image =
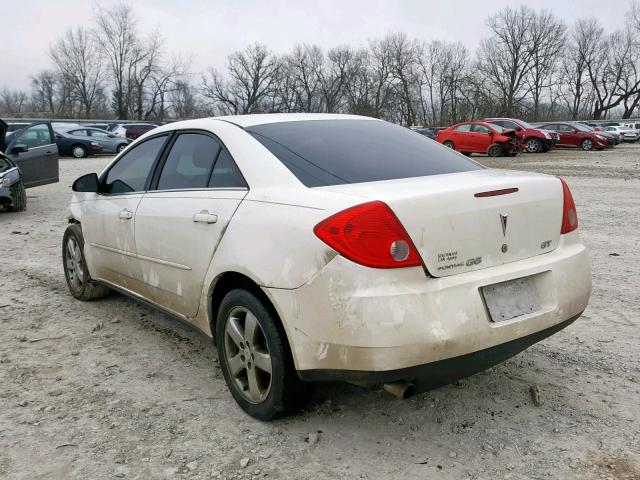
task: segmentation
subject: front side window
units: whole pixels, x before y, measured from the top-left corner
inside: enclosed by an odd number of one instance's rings
[[[16,140],[15,144],[23,144],[30,148],[34,148],[52,144],[53,142],[48,125],[46,124],[38,124],[30,127],[20,133]]]
[[[194,133],[187,133],[179,135],[171,149],[160,175],[157,190],[175,189],[206,188],[208,184],[214,163],[221,149],[219,143],[210,136]]]
[[[559,124],[558,127],[559,127],[558,130],[562,132],[573,132],[574,130],[574,128],[568,125],[564,124]]]
[[[134,147],[126,152],[108,171],[103,181],[102,192],[112,194],[136,192],[143,191],[151,170],[165,143],[167,136],[163,135],[148,140]]]
[[[442,146],[436,142],[430,141],[408,129],[382,121],[381,120],[317,120],[285,122],[255,125],[245,129],[286,166],[305,186],[312,187],[367,182],[425,176],[482,169],[483,167]]]
[[[471,131],[475,133],[488,134],[490,133],[490,130],[486,127],[482,125],[472,125]]]
[[[88,130],[88,132],[92,137],[101,139],[105,139],[109,137],[109,133],[98,130]]]

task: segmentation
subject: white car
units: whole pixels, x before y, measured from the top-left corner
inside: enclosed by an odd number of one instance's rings
[[[634,129],[627,126],[608,126],[603,129],[608,132],[616,132],[621,135],[622,141],[632,142],[637,142],[640,138],[640,131]]]
[[[221,117],[171,123],[154,130],[134,142],[99,175],[91,174],[76,179],[63,246],[65,274],[71,294],[82,301],[100,297],[112,289],[142,300],[188,322],[215,339],[224,377],[234,398],[247,413],[262,420],[293,412],[307,400],[316,381],[341,380],[361,384],[381,384],[402,397],[411,393],[415,379],[442,384],[489,367],[571,324],[587,307],[591,287],[590,260],[578,234],[576,209],[567,184],[553,176],[488,169],[410,130],[376,119],[348,115],[273,114]]]

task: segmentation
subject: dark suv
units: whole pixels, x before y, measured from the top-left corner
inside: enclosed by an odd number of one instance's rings
[[[154,124],[148,123],[127,123],[125,124],[114,124],[110,126],[109,131],[115,135],[120,137],[124,137],[132,139],[136,139],[149,131],[159,126]]]

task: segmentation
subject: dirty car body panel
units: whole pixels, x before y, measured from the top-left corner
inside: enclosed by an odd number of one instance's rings
[[[274,114],[224,117],[178,122],[158,128],[136,140],[99,175],[99,192],[74,192],[69,219],[82,224],[88,268],[92,278],[156,305],[212,335],[217,313],[211,298],[219,281],[231,273],[255,284],[280,320],[299,377],[308,380],[364,380],[388,382],[435,374],[429,367],[448,360],[447,371],[460,373],[460,359],[468,358],[477,365],[488,366],[567,326],[586,308],[592,286],[588,254],[578,235],[577,222],[566,184],[552,176],[488,169],[412,131],[371,118],[345,115]],[[380,236],[381,256],[364,261],[357,248],[373,248],[379,228],[390,228],[402,241]],[[169,179],[162,179],[169,165],[177,165]],[[338,235],[345,243],[332,243],[331,235]],[[179,166],[185,157],[192,159],[187,168]]]

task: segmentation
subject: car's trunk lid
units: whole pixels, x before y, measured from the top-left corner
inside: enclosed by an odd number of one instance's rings
[[[558,245],[562,221],[563,197],[561,183],[557,178],[545,175],[486,169],[477,171],[388,181],[330,186],[321,189],[362,197],[363,201],[382,200],[391,207],[407,231],[417,248],[429,273],[433,276],[441,277],[509,263],[553,251]]]

